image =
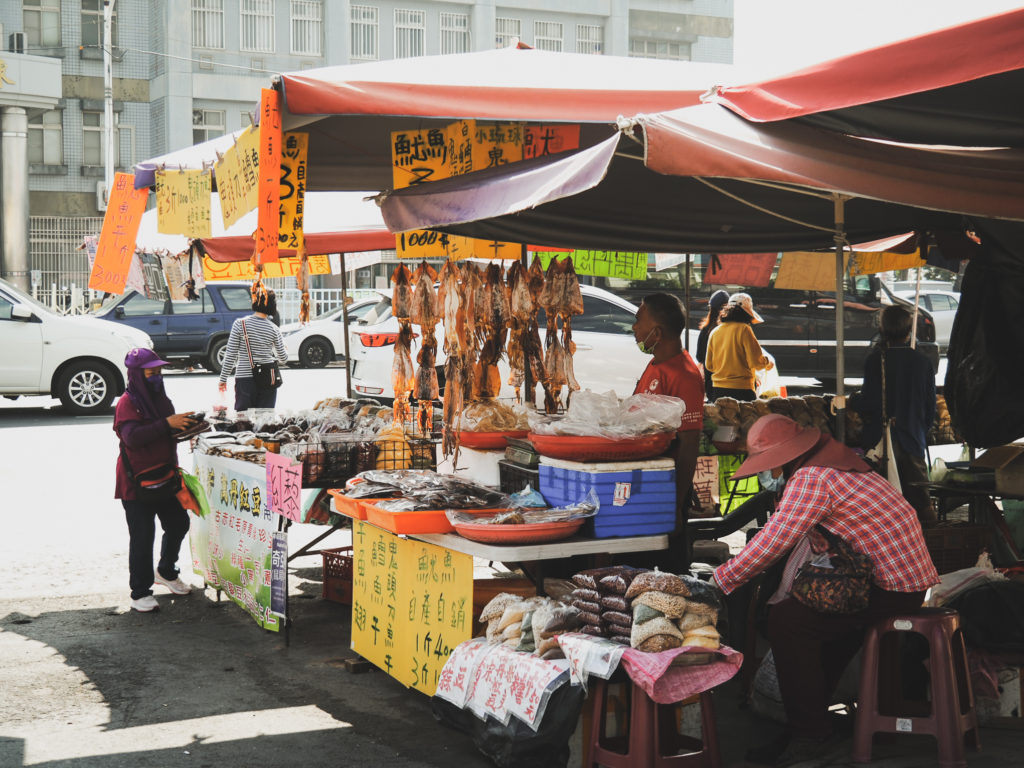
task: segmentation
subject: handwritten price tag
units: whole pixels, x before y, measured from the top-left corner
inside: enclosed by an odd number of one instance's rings
[[[292,459],[268,451],[266,464],[267,486],[270,497],[270,506],[273,511],[292,521],[301,522],[301,497],[302,463],[294,463]]]

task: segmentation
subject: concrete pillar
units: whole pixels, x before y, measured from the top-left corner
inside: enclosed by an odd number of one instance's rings
[[[605,54],[613,56],[629,56],[629,0],[611,0],[609,7],[609,14],[605,32]]]
[[[496,46],[496,13],[495,0],[478,0],[473,6],[471,13],[471,50],[480,51],[493,50]]]
[[[27,141],[27,112],[24,108],[7,106],[0,113],[0,207],[0,230],[2,234],[0,275],[26,292],[30,290],[28,154]]]

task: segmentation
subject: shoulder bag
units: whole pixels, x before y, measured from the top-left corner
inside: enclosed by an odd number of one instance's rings
[[[138,472],[134,471],[130,463],[123,443],[120,443],[120,453],[124,468],[129,479],[135,486],[140,500],[160,500],[169,498],[176,495],[182,487],[179,470],[176,464],[167,463],[154,466]]]
[[[902,493],[901,481],[899,477],[898,466],[893,446],[891,430],[891,420],[887,415],[886,392],[886,365],[885,350],[884,345],[881,351],[881,378],[882,418],[882,436],[877,445],[864,455],[874,464],[878,471],[898,492]]]
[[[836,614],[852,614],[868,608],[873,563],[869,557],[854,550],[851,545],[819,524],[815,526],[815,531],[822,535],[828,544],[828,552],[817,556],[801,567],[794,579],[791,594],[798,602],[818,612]]]
[[[258,364],[254,362],[244,320],[243,318],[241,321],[242,330],[253,375],[254,384],[263,389],[275,389],[280,387],[283,382],[281,376],[280,371],[276,362],[264,363]]]

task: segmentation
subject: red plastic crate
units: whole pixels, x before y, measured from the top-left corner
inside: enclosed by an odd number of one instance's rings
[[[322,598],[347,605],[352,605],[353,548],[349,546],[339,548],[322,550],[323,568]]]

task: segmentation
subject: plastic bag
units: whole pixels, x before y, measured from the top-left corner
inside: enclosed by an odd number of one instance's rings
[[[531,414],[529,421],[531,430],[539,434],[593,436],[615,439],[638,437],[643,435],[678,430],[687,405],[681,399],[663,395],[637,394],[620,401],[612,391],[601,394],[583,390],[575,393],[563,418],[553,419],[542,414]]]
[[[544,497],[528,483],[523,490],[511,495],[512,508],[546,508],[548,505]]]
[[[600,508],[600,501],[594,489],[589,489],[587,496],[575,504],[554,508],[536,509],[520,508],[488,517],[470,514],[453,509],[446,509],[446,515],[451,523],[464,523],[506,525],[511,524],[532,524],[562,522],[595,516]]]
[[[772,364],[772,368],[755,370],[755,391],[758,397],[766,399],[773,397],[780,397],[782,389],[781,380],[777,365],[773,356],[762,348],[762,354],[770,360]]]

